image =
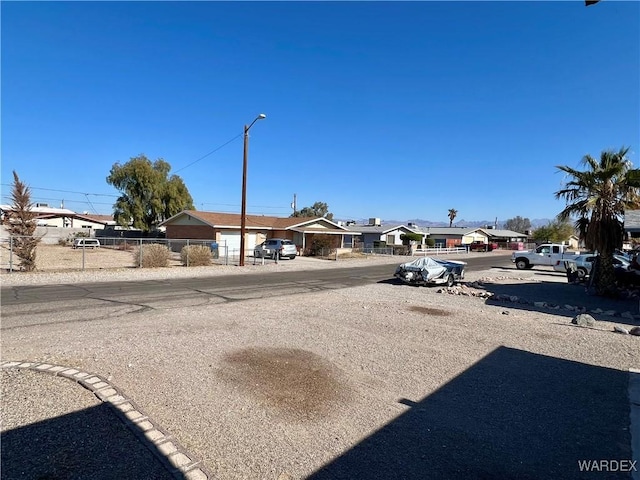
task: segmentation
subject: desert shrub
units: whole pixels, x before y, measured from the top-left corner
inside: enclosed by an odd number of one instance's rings
[[[431,238],[427,238],[426,240],[425,238],[425,244],[429,247],[435,247],[435,239]]]
[[[336,239],[330,235],[325,235],[319,234],[314,236],[310,245],[306,250],[306,254],[310,256],[317,256],[328,255],[335,252],[336,246]]]
[[[151,268],[166,267],[168,266],[171,253],[169,249],[165,246],[160,244],[142,245],[142,259],[140,253],[140,247],[133,252],[133,257],[134,265],[144,268]]]
[[[211,264],[212,254],[209,247],[202,245],[190,245],[182,247],[180,255],[182,264],[186,266],[207,266]]]

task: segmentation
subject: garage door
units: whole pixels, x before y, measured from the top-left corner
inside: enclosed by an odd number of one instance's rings
[[[223,248],[226,240],[226,245],[228,246],[230,254],[235,254],[239,253],[240,245],[240,231],[231,231],[229,232],[225,232],[220,234],[220,244]],[[246,237],[245,248],[245,252],[252,252],[256,244],[257,238],[257,234],[253,233],[248,233]]]
[[[231,231],[229,232],[225,232],[220,234],[220,246],[224,248],[225,244],[228,248],[228,254],[238,254],[240,249],[240,231]]]

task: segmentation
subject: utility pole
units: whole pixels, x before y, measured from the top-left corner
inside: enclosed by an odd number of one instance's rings
[[[293,198],[293,202],[291,203],[291,207],[293,210],[293,215],[295,218],[297,211],[296,195],[294,192]]]

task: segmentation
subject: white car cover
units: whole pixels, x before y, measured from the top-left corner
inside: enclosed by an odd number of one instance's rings
[[[437,278],[444,273],[447,269],[431,257],[421,257],[412,262],[406,263],[400,266],[406,270],[414,270],[423,272],[423,278],[426,280],[433,278]],[[427,274],[425,276],[424,273],[426,270]]]

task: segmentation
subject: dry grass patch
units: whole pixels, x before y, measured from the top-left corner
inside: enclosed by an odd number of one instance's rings
[[[449,316],[453,315],[452,312],[440,309],[428,307],[416,306],[412,306],[408,309],[415,312],[433,316]]]

